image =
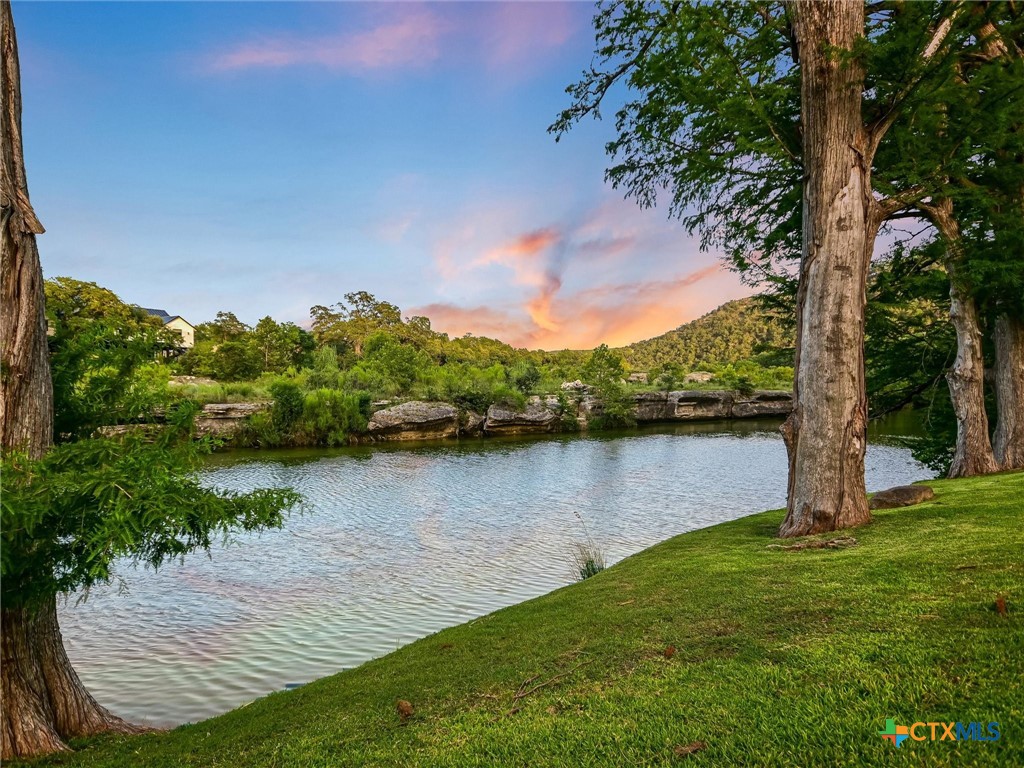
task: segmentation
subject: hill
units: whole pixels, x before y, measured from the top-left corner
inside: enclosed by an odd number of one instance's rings
[[[762,308],[753,297],[726,303],[709,313],[660,336],[628,345],[620,350],[626,360],[636,370],[648,370],[672,361],[689,371],[711,365],[723,365],[749,359],[761,353],[790,349],[793,345],[791,334],[778,317]],[[773,365],[792,365],[791,357],[784,354],[780,359],[769,361]]]
[[[767,512],[674,537],[582,582],[422,639],[382,658],[291,691],[276,693],[219,717],[165,733],[75,742],[76,754],[57,756],[34,765],[234,768],[344,766],[599,766],[1024,765],[1021,717],[1024,616],[1019,607],[1024,584],[1019,555],[1024,548],[1024,472],[931,483],[937,497],[918,506],[877,512],[872,525],[815,539],[856,536],[856,546],[786,551],[774,537],[783,513]],[[879,736],[889,719],[905,727],[917,722],[965,722],[998,723],[998,741],[908,740],[899,748]],[[395,708],[398,700],[410,701],[415,713],[403,723]],[[1002,594],[1007,612],[993,607]]]

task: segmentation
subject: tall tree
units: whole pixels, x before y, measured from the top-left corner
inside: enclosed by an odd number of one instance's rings
[[[10,2],[4,0],[0,12],[0,95],[2,101],[0,120],[0,237],[2,275],[0,279],[0,348],[2,355],[0,374],[0,446],[25,450],[34,457],[40,457],[50,444],[52,432],[52,390],[47,353],[43,279],[36,239],[44,230],[30,203],[25,171],[21,131],[21,105],[19,61]]]
[[[865,286],[875,238],[882,222],[926,194],[920,170],[872,168],[878,147],[897,119],[908,119],[929,96],[932,84],[948,76],[950,47],[944,43],[954,28],[954,8],[936,4],[878,4],[866,18],[864,4],[843,2],[651,5],[626,2],[603,5],[595,20],[599,60],[570,91],[575,102],[551,128],[560,134],[585,115],[598,115],[602,99],[623,78],[637,94],[616,114],[617,137],[607,148],[618,161],[606,175],[647,206],[666,188],[671,196],[671,211],[702,236],[702,244],[719,246],[748,279],[786,282],[786,266],[799,252],[797,407],[785,430],[791,461],[789,513],[780,533],[793,536],[869,520],[864,493],[863,465],[866,431],[863,350]]]
[[[1004,118],[996,126],[1000,141],[994,151],[989,151],[981,186],[990,193],[984,199],[992,213],[992,236],[986,238],[989,254],[985,278],[988,284],[996,286],[993,338],[995,354],[994,377],[998,418],[993,441],[995,460],[1002,469],[1024,469],[1024,102],[1019,93],[1020,83],[1024,82],[1024,9],[1018,3],[1001,3],[981,26],[979,37],[987,72],[1011,89],[1004,101],[1012,108],[999,110]],[[989,90],[989,83],[983,83],[979,88]]]
[[[0,278],[3,287],[0,306],[0,447],[4,486],[2,498],[0,607],[0,759],[66,750],[65,740],[110,731],[126,733],[142,730],[102,708],[83,686],[65,652],[57,615],[57,595],[109,579],[114,561],[123,557],[154,566],[197,548],[209,548],[214,534],[237,528],[248,530],[282,524],[282,510],[298,500],[290,491],[261,490],[250,494],[225,493],[205,488],[194,474],[204,446],[190,440],[194,406],[182,408],[173,419],[175,427],[152,442],[137,434],[121,441],[89,438],[52,446],[55,403],[50,370],[42,272],[35,237],[43,230],[29,203],[22,147],[20,77],[11,6],[7,1],[0,4]],[[136,346],[137,333],[113,334],[97,340],[95,355],[111,361],[110,349],[121,344],[136,351],[136,365],[152,362],[161,330],[149,324],[155,344],[146,349]],[[81,370],[81,340],[57,327],[53,339],[63,370]],[[92,404],[100,414],[128,390],[117,386],[94,389],[100,400]],[[82,380],[58,389],[63,394],[81,392]],[[75,342],[71,356],[61,354],[61,345]]]
[[[797,335],[794,410],[783,427],[790,463],[787,513],[779,535],[801,535],[861,524],[870,520],[864,482],[867,412],[863,346],[867,275],[876,233],[884,217],[873,196],[870,176],[874,137],[864,126],[860,107],[866,76],[862,60],[854,55],[854,47],[864,35],[864,5],[837,0],[833,2],[797,3],[791,8],[801,74],[801,119],[804,167],[802,252],[797,300]]]

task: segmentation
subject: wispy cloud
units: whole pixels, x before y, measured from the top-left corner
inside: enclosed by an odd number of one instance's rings
[[[395,16],[367,29],[306,38],[297,36],[267,36],[245,42],[206,57],[208,71],[219,72],[300,66],[314,66],[336,71],[355,73],[426,66],[438,58],[441,52],[441,40],[446,24],[437,14],[424,7],[410,6]]]
[[[338,73],[357,75],[426,68],[442,60],[479,63],[492,71],[504,71],[510,76],[516,69],[532,65],[546,52],[561,47],[579,27],[569,6],[563,3],[511,3],[456,4],[398,3],[374,9],[357,29],[344,28],[323,35],[268,34],[226,46],[201,57],[202,68],[210,74],[295,67],[315,67]]]

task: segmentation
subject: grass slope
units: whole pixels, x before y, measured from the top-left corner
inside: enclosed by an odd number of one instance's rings
[[[434,635],[359,668],[266,698],[217,718],[162,734],[78,742],[79,752],[46,764],[84,766],[509,766],[1024,765],[1024,472],[959,481],[935,481],[936,500],[916,507],[877,513],[874,523],[853,532],[860,544],[850,549],[786,551],[770,546],[782,513],[768,512],[676,537],[581,583]],[[907,741],[898,749],[878,737],[887,717],[907,726],[916,721],[999,721],[1003,735],[998,742]],[[416,714],[403,726],[396,714],[396,699],[411,700]],[[1007,596],[1010,615],[1001,617],[993,606],[997,595]],[[702,741],[707,747],[686,757],[678,749]]]

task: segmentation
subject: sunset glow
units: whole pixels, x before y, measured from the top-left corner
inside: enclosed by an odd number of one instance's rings
[[[546,129],[569,99],[564,92],[592,47],[589,5],[552,3],[266,4],[174,4],[60,5],[26,3],[19,7],[27,159],[36,209],[48,230],[40,245],[46,275],[69,275],[109,286],[128,302],[164,307],[197,323],[228,309],[250,324],[265,315],[305,324],[310,306],[338,302],[347,291],[365,290],[431,320],[438,331],[498,337],[517,346],[552,348],[621,344],[657,335],[749,291],[660,209],[643,210],[604,183],[605,143],[613,135],[610,120],[584,125],[558,144]]]

